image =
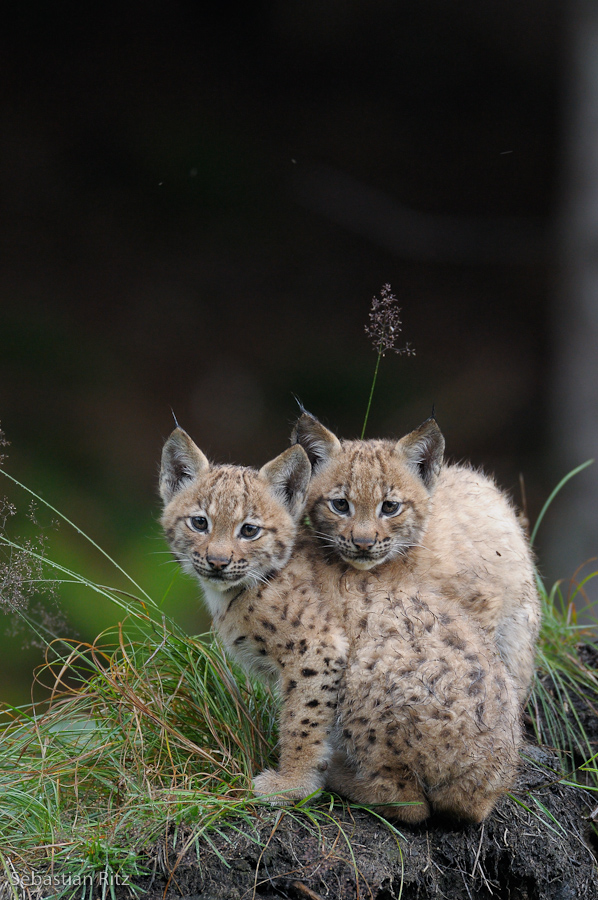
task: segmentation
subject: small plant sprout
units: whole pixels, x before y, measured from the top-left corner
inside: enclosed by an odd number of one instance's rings
[[[377,354],[377,359],[361,435],[362,440],[364,437],[381,359],[388,350],[402,355],[415,356],[415,351],[410,343],[398,348],[397,343],[402,330],[401,310],[398,304],[397,298],[392,292],[390,284],[384,284],[380,292],[380,298],[373,296],[369,314],[369,323],[365,327],[366,335],[370,338],[373,348]]]

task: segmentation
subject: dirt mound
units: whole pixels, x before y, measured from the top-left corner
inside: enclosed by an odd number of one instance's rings
[[[554,783],[554,760],[546,753],[529,745],[514,797],[505,797],[483,826],[468,826],[457,830],[450,823],[430,820],[425,828],[400,827],[401,837],[367,811],[348,808],[339,816],[337,804],[331,817],[321,802],[314,821],[302,811],[265,812],[251,831],[245,826],[231,824],[181,854],[185,836],[179,836],[177,850],[159,854],[165,865],[158,865],[158,855],[150,862],[155,876],[140,880],[137,885],[149,900],[184,898],[188,900],[264,900],[283,896],[295,900],[351,900],[361,898],[372,900],[447,898],[455,900],[598,900],[597,839],[589,818],[592,798],[580,789]],[[117,900],[131,895],[126,888],[117,889]]]

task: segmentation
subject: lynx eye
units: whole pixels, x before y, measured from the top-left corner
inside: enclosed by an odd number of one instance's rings
[[[398,501],[385,500],[381,505],[381,514],[384,516],[390,517],[398,514],[402,507],[402,503]]]
[[[197,532],[202,533],[207,532],[208,528],[208,519],[204,516],[194,516],[187,519],[187,523],[191,529]]]
[[[251,539],[255,538],[259,535],[262,530],[260,526],[254,524],[248,523],[244,523],[241,527],[239,531],[240,536],[246,539]]]
[[[329,501],[330,506],[332,510],[342,515],[348,514],[350,510],[349,502],[344,498],[336,498]]]

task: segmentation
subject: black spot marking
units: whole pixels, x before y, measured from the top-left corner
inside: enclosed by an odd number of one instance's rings
[[[265,638],[260,635],[254,635],[253,637],[256,642],[261,643],[266,643]]]
[[[320,701],[316,699],[312,699],[305,704],[306,707],[314,708],[318,706]]]
[[[293,680],[290,680],[288,684],[286,689],[286,693],[288,694],[297,687],[297,681]]]
[[[444,644],[458,650],[464,650],[466,645],[462,638],[454,632],[448,632],[441,638]]]
[[[303,677],[312,677],[318,674],[317,670],[310,668],[306,668],[301,669],[301,673]]]
[[[265,619],[261,619],[261,623],[266,629],[267,630],[273,633],[275,633],[277,630],[276,626],[271,622]]]
[[[241,643],[245,640],[246,640],[246,636],[245,635],[241,635],[235,639],[234,644],[237,645]]]

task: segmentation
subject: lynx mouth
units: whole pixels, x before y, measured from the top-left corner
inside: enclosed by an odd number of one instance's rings
[[[215,589],[221,591],[225,591],[235,587],[243,585],[247,581],[249,576],[246,574],[241,575],[235,573],[217,570],[207,570],[196,568],[196,572],[203,580],[207,582]]]
[[[368,570],[380,564],[386,557],[386,555],[380,558],[374,558],[370,555],[361,554],[353,556],[344,553],[341,554],[344,561],[354,567],[361,570]]]

